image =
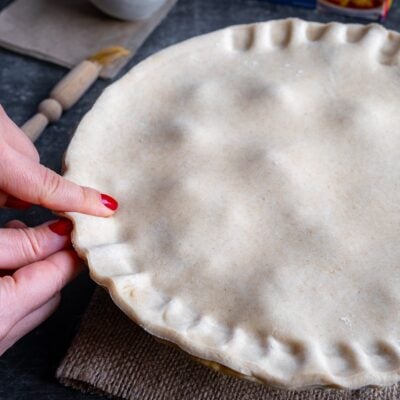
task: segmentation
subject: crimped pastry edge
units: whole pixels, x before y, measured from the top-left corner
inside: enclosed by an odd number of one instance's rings
[[[76,226],[73,237],[74,246],[80,256],[87,260],[92,279],[107,289],[114,302],[127,316],[153,335],[176,345],[213,368],[218,370],[233,371],[234,375],[288,389],[305,389],[324,386],[355,389],[365,386],[377,386],[395,384],[400,376],[400,344],[383,339],[378,344],[396,359],[396,366],[389,370],[380,370],[372,368],[366,352],[355,342],[335,344],[341,346],[344,365],[348,365],[343,374],[332,373],[329,369],[329,359],[321,352],[317,343],[299,339],[298,343],[285,343],[285,340],[270,336],[271,343],[279,349],[285,356],[299,358],[300,366],[294,373],[286,374],[273,368],[260,370],[257,365],[232,355],[226,342],[210,348],[203,343],[195,342],[178,330],[170,328],[166,322],[161,319],[157,321],[144,315],[143,311],[138,308],[134,298],[121,293],[121,284],[116,278],[100,276],[96,272],[96,267],[90,260],[91,248],[81,248],[75,233],[80,228]],[[282,31],[278,41],[274,43],[268,38],[270,44],[279,48],[309,41],[327,40],[336,42],[367,43],[376,52],[379,62],[390,65],[398,63],[400,51],[400,34],[387,30],[377,24],[363,25],[335,23],[323,24],[292,19],[253,24],[233,26],[204,36],[221,34],[230,41],[233,51],[247,51],[257,45],[256,37],[261,33],[269,36],[272,26]],[[149,62],[159,62],[169,55],[170,47],[147,59],[133,69],[145,68]],[[391,50],[379,51],[388,41],[396,42]],[[171,47],[188,46],[194,40],[202,40],[197,37]],[[65,213],[78,226],[74,213]],[[68,160],[66,166],[66,175],[68,178]],[[167,306],[174,299],[168,299]],[[163,314],[163,308],[158,313]]]

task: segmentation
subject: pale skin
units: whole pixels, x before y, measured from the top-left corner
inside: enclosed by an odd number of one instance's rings
[[[23,336],[41,323],[51,315],[59,304],[61,289],[81,272],[82,264],[71,247],[69,230],[57,233],[48,227],[56,222],[50,222],[34,228],[26,227],[21,221],[12,221],[0,230],[0,356]],[[115,212],[101,202],[101,193],[94,189],[79,186],[67,180],[40,164],[39,154],[33,145],[24,134],[9,118],[0,105],[0,207],[9,206],[14,198],[59,212],[72,211],[103,217],[111,216]],[[69,221],[62,221],[68,225]]]

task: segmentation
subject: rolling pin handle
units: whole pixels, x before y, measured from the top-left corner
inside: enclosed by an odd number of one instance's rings
[[[39,113],[38,113],[35,115],[26,122],[21,128],[23,132],[27,135],[29,139],[33,142],[38,138],[43,131],[47,125],[49,121],[45,114]]]
[[[76,103],[83,94],[97,79],[102,68],[102,65],[91,61],[85,60],[74,68],[56,85],[50,94],[50,98],[46,99],[40,103],[38,110],[39,112],[26,122],[21,128],[33,142],[39,137],[49,122],[55,122],[61,117],[62,113]]]
[[[43,114],[47,117],[50,122],[54,122],[58,120],[61,116],[62,115],[63,109],[60,103],[54,99],[50,98],[44,100],[40,103],[38,108],[39,112]]]

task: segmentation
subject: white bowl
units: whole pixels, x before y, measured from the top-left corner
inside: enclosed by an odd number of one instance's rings
[[[129,21],[145,19],[149,17],[161,7],[167,0],[91,0],[92,4],[93,4],[102,11],[107,14],[113,17],[125,20],[131,20]]]

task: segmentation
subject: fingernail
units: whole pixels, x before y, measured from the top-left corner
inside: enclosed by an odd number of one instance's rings
[[[49,229],[53,232],[60,236],[66,236],[70,234],[71,233],[73,229],[73,225],[71,221],[67,219],[61,219],[49,225]]]
[[[118,203],[115,199],[110,196],[106,194],[101,194],[101,200],[104,206],[114,211],[118,208]]]
[[[20,210],[24,210],[29,209],[32,205],[31,203],[24,201],[14,197],[15,196],[8,196],[4,206],[8,208],[12,208]]]

